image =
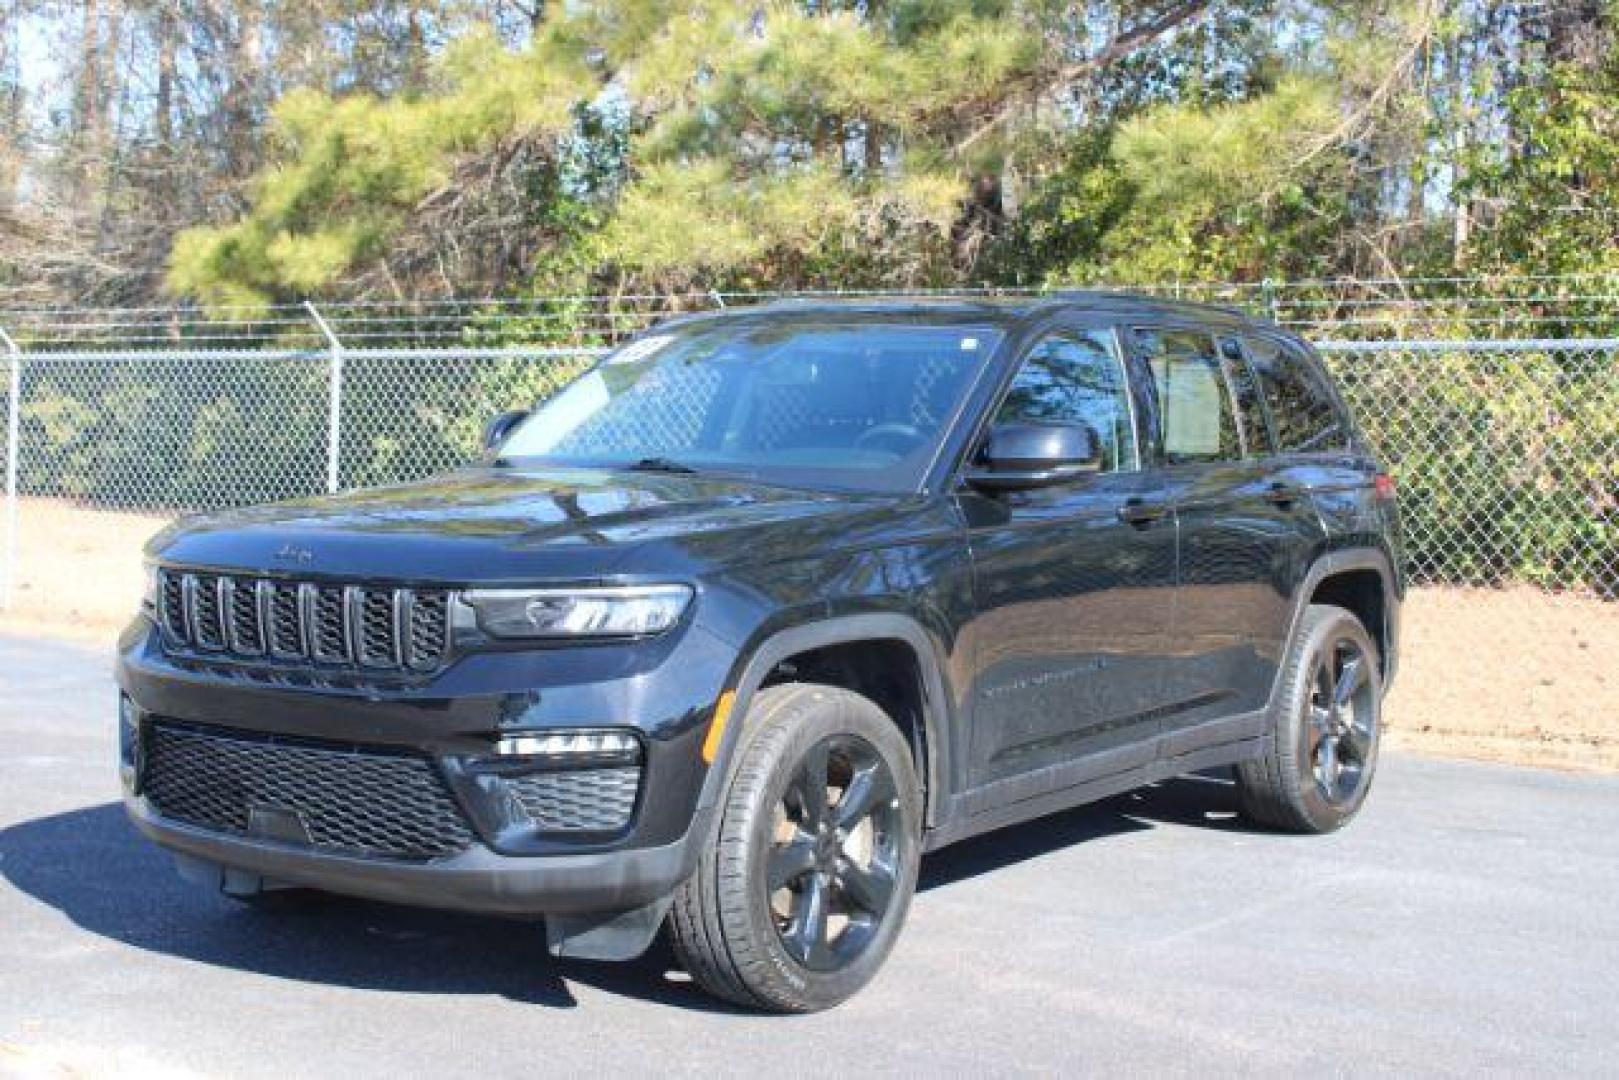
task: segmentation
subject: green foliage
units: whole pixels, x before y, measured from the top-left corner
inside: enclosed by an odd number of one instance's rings
[[[251,304],[321,293],[363,264],[378,259],[415,210],[452,181],[456,159],[530,139],[554,144],[574,125],[580,90],[593,84],[584,63],[561,46],[512,53],[488,35],[474,35],[458,43],[441,62],[439,94],[382,100],[366,94],[337,98],[308,90],[291,91],[277,106],[274,119],[275,162],[258,177],[252,208],[243,219],[222,228],[195,228],[179,234],[170,261],[170,288],[219,304]]]
[[[1610,52],[1593,69],[1565,64],[1552,68],[1544,85],[1519,87],[1506,98],[1510,126],[1527,134],[1521,152],[1502,157],[1476,147],[1468,156],[1469,168],[1463,190],[1499,209],[1481,240],[1483,260],[1510,271],[1555,275],[1619,270],[1619,120],[1619,58]]]
[[[165,510],[209,508],[276,501],[319,491],[326,475],[328,366],[319,354],[303,357],[202,362],[186,358],[40,365],[27,374],[21,420],[24,493],[89,500],[101,506]],[[426,475],[469,460],[476,454],[484,423],[500,409],[546,400],[588,364],[584,357],[444,359],[354,357],[347,363],[340,468],[344,487],[377,485]]]
[[[1210,107],[1165,105],[1073,145],[1067,160],[1040,187],[1024,226],[1009,239],[1010,252],[999,255],[1042,266],[1052,283],[1087,281],[1142,283],[1305,277],[1317,275],[1348,215],[1354,176],[1332,134],[1342,119],[1326,80],[1290,77],[1266,96]]]
[[[389,100],[293,92],[276,107],[274,162],[259,176],[250,213],[230,226],[189,230],[175,242],[168,275],[171,289],[216,303],[254,303],[328,291],[395,256],[394,246],[413,231],[437,237],[422,221],[463,170],[509,153],[512,143],[538,139],[550,149],[553,177],[569,173],[573,181],[540,185],[532,201],[537,226],[571,204],[588,209],[587,227],[551,233],[537,259],[552,276],[559,266],[670,289],[701,278],[782,284],[829,272],[916,281],[941,279],[951,268],[950,236],[977,170],[993,147],[957,154],[963,123],[990,111],[1035,72],[1048,49],[1033,13],[1005,4],[896,4],[884,19],[841,9],[723,0],[707,5],[609,3],[556,12],[527,46],[514,52],[478,36],[462,42],[442,60],[432,93]],[[627,122],[601,122],[617,98]]]
[[[511,357],[472,360],[434,357],[421,359],[354,358],[347,364],[341,470],[344,487],[367,487],[423,477],[472,459],[478,451],[484,424],[498,412],[546,400],[578,375],[589,363],[585,357],[534,359]]]

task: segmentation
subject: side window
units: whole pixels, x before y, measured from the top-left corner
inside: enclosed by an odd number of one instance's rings
[[[1195,331],[1137,329],[1136,334],[1152,372],[1157,393],[1161,443],[1166,459],[1171,463],[1207,462],[1239,459],[1244,453],[1231,401],[1231,391],[1213,338],[1209,334]]]
[[[1302,357],[1296,356],[1276,342],[1260,338],[1244,338],[1243,345],[1269,407],[1278,451],[1288,453],[1331,451],[1344,448],[1348,442],[1347,432],[1328,392]]]
[[[1129,392],[1112,332],[1097,331],[1049,336],[1036,344],[1025,358],[995,416],[996,423],[1083,422],[1091,427],[1101,442],[1103,471],[1124,471],[1136,468],[1138,459]]]
[[[1227,338],[1220,341],[1224,374],[1236,407],[1243,457],[1261,457],[1270,453],[1270,437],[1257,378],[1245,360],[1239,341]]]

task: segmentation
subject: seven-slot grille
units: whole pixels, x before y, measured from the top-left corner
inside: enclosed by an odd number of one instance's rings
[[[240,658],[427,672],[442,666],[448,650],[448,596],[445,592],[287,581],[246,576],[161,571],[159,611],[166,643],[201,652]]]

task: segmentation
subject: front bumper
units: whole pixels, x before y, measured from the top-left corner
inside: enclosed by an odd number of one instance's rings
[[[137,721],[199,725],[223,733],[343,744],[409,753],[432,761],[459,808],[473,839],[454,853],[420,862],[324,849],[274,833],[220,831],[161,813],[139,788],[135,763],[126,760],[124,798],[136,828],[196,869],[207,868],[232,892],[291,885],[428,907],[529,916],[623,911],[658,901],[692,873],[711,829],[715,786],[701,757],[701,741],[735,652],[693,626],[656,643],[583,649],[490,652],[465,656],[429,681],[396,688],[291,687],[178,665],[165,656],[155,633],[137,620],[121,643],[116,677]],[[502,738],[605,725],[633,728],[645,746],[640,791],[629,825],[610,834],[556,835],[518,824],[503,811],[490,773],[474,767]]]
[[[230,836],[184,825],[155,815],[145,798],[126,794],[125,806],[133,823],[144,835],[177,855],[220,871],[219,884],[245,893],[275,887],[307,887],[388,902],[496,914],[527,916],[621,911],[641,907],[667,895],[694,871],[710,821],[710,811],[698,812],[685,836],[665,846],[540,857],[502,856],[479,843],[452,857],[425,863],[396,862],[323,853],[272,841]]]

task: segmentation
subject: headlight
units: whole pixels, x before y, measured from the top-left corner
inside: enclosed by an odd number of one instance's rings
[[[502,589],[472,590],[463,597],[474,610],[479,627],[489,635],[504,638],[626,637],[655,635],[675,626],[692,597],[692,589],[683,585],[661,585],[571,589]]]

